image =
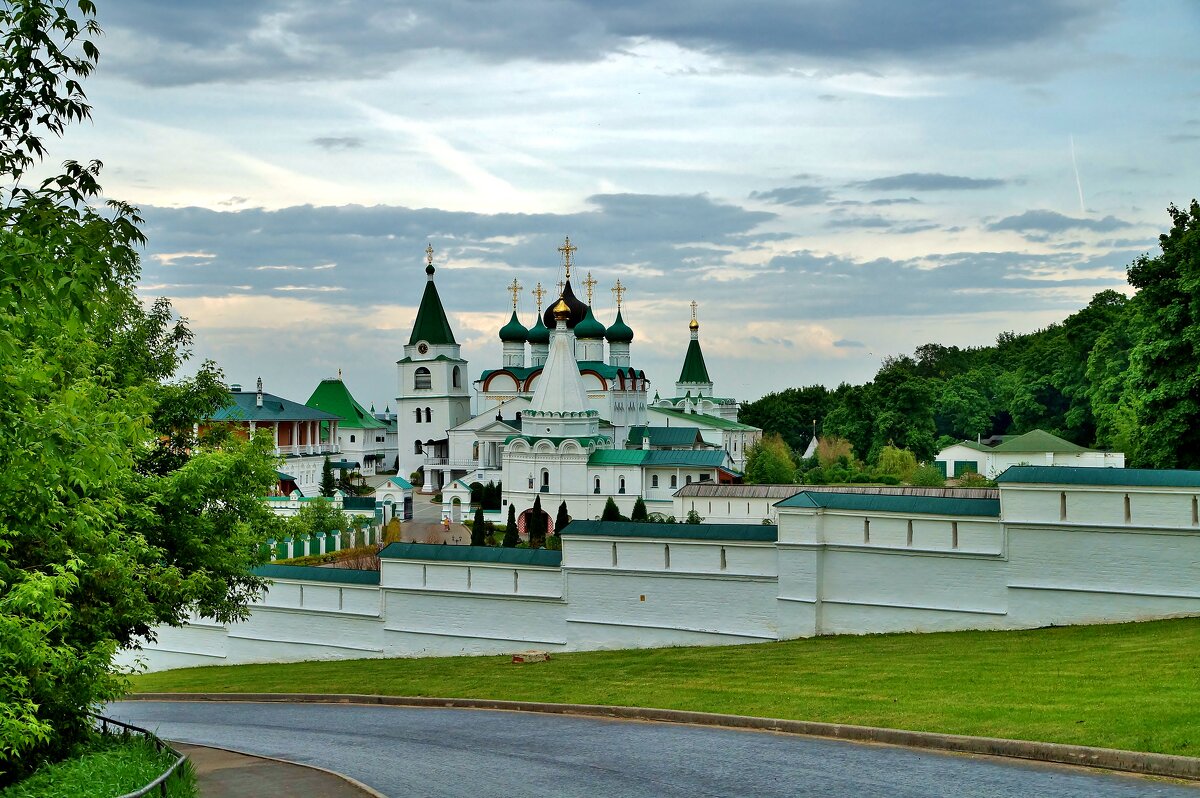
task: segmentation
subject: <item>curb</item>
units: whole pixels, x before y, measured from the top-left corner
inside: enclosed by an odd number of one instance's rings
[[[351,777],[336,771],[319,766],[261,754],[252,753],[230,747],[207,744],[189,743],[178,741],[171,741],[177,744],[190,746],[196,748],[205,748],[222,751],[239,755],[317,771],[336,777],[348,783],[372,798],[387,798],[389,797],[371,787]]]
[[[951,752],[1013,758],[1190,780],[1200,780],[1200,758],[1065,744],[958,735],[841,724],[665,709],[578,704],[567,704],[481,699],[393,696],[346,694],[267,693],[133,693],[121,700],[166,701],[289,703],[345,703],[411,707],[501,710],[662,722],[765,731]]]

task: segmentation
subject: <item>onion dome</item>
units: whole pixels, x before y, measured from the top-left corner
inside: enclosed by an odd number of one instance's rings
[[[584,339],[600,339],[604,338],[606,330],[603,324],[598,321],[594,316],[591,307],[589,306],[583,319],[576,326],[574,331],[577,338]]]
[[[549,343],[550,335],[550,331],[544,323],[540,314],[536,320],[535,324],[528,330],[526,339],[530,344],[539,345],[545,345]]]
[[[630,343],[633,339],[634,335],[633,331],[623,320],[622,315],[619,309],[616,318],[613,324],[608,328],[606,336],[609,343]]]
[[[556,322],[560,320],[567,321],[573,313],[570,305],[561,297],[548,311]]]
[[[546,326],[552,330],[555,326],[555,310],[559,304],[565,304],[569,311],[566,327],[572,329],[583,320],[587,312],[588,306],[574,295],[571,283],[566,281],[560,300],[543,313],[543,319]]]
[[[499,332],[499,337],[502,342],[509,343],[524,343],[528,338],[529,332],[519,321],[514,310],[508,323],[501,328]]]
[[[699,324],[696,318],[692,318],[689,324],[689,330],[695,331],[699,329]]]

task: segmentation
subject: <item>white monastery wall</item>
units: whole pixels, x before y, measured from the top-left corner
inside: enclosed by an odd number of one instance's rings
[[[151,670],[207,664],[374,657],[509,653],[532,648],[554,651],[759,642],[823,634],[1025,628],[1056,624],[1111,622],[1200,614],[1200,528],[1192,509],[1198,488],[1002,485],[1002,518],[781,507],[777,542],[745,539],[752,525],[725,534],[739,539],[649,537],[654,525],[640,526],[635,536],[599,532],[564,536],[563,567],[447,560],[385,559],[379,586],[278,578],[247,620],[227,627],[198,619],[182,629],[158,629],[158,643],[143,654]],[[1066,495],[1067,521],[1059,521],[1062,496]]]

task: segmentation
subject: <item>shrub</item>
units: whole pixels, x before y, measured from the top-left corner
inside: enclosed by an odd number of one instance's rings
[[[939,487],[944,486],[946,482],[945,478],[937,468],[931,465],[922,465],[915,470],[910,481],[912,485],[917,486]]]

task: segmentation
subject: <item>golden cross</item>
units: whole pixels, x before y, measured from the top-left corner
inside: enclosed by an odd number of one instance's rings
[[[696,320],[697,302],[694,300],[690,302],[691,306],[692,320],[694,321]]]
[[[594,286],[598,284],[598,281],[594,280],[590,271],[589,271],[583,283],[586,289],[588,300],[588,304],[591,305],[593,301],[593,292]]]
[[[513,310],[516,311],[518,303],[518,297],[520,292],[523,288],[515,277],[511,284],[507,288],[512,295]]]
[[[622,302],[622,298],[627,289],[625,286],[623,286],[618,278],[614,286],[611,290],[616,297],[616,301],[618,312],[621,308]]]
[[[557,287],[560,297],[562,296],[565,286],[564,281],[557,281]]]
[[[577,251],[577,247],[571,245],[569,236],[566,236],[564,245],[558,248],[558,252],[563,253],[563,260],[565,269],[566,281],[570,280],[572,261],[572,253]]]
[[[538,313],[540,316],[542,309],[542,302],[543,296],[547,293],[543,288],[541,282],[539,281],[534,289],[531,290],[531,294],[535,295]]]
[[[427,265],[432,267],[433,263],[433,253],[434,251],[431,245],[431,243],[427,243],[425,251],[427,258]]]

